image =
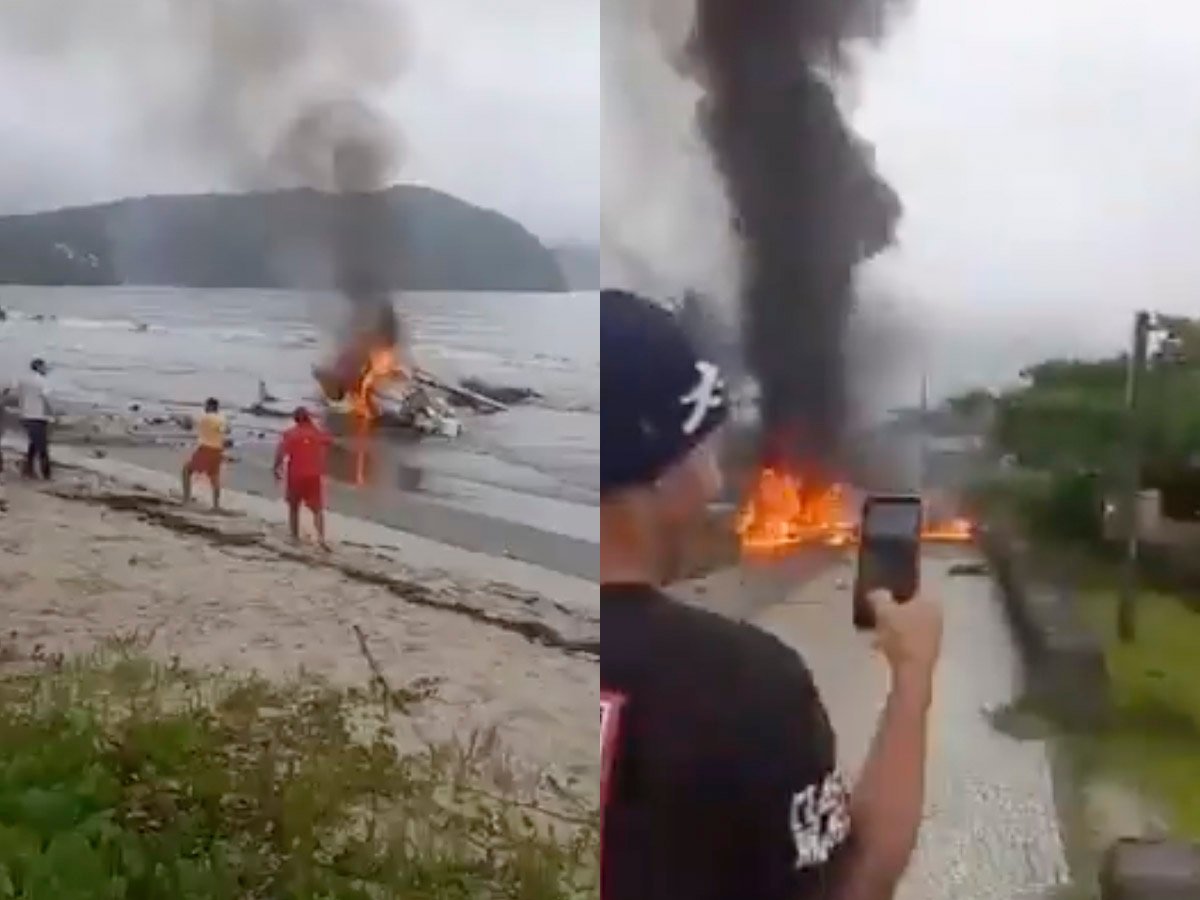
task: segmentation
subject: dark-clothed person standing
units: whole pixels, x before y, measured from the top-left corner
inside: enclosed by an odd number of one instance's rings
[[[51,462],[49,452],[49,433],[53,412],[47,366],[43,359],[38,358],[31,362],[29,372],[18,381],[16,388],[20,418],[27,435],[27,449],[23,473],[28,477],[35,477],[36,470],[40,469],[41,477],[47,480],[51,479]]]
[[[892,897],[915,844],[923,801],[926,722],[941,631],[940,610],[921,598],[899,606],[886,594],[872,598],[878,615],[877,642],[891,665],[892,688],[872,751],[852,792],[837,769],[836,738],[808,669],[796,652],[765,632],[677,602],[660,590],[676,569],[683,543],[722,486],[715,441],[726,414],[725,387],[717,366],[697,356],[670,313],[647,300],[619,291],[601,292],[602,401],[601,614],[602,891],[604,900],[885,900]]]

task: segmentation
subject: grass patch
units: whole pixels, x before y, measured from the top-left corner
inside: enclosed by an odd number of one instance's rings
[[[155,664],[124,647],[73,664],[0,677],[0,897],[36,900],[373,900],[377,898],[557,900],[597,894],[597,818],[594,810],[565,795],[550,811],[519,790],[510,764],[491,737],[404,754],[398,751],[379,699],[364,692],[338,690],[310,677],[282,687],[259,680],[209,677]],[[408,695],[419,703],[427,694],[420,685]]]
[[[1138,597],[1138,642],[1125,646],[1116,638],[1116,594],[1111,591],[1095,591],[1084,595],[1083,613],[1104,637],[1112,684],[1115,720],[1113,729],[1085,749],[1085,762],[1147,794],[1171,814],[1173,824],[1184,837],[1200,839],[1200,628],[1200,616],[1170,596],[1146,592]]]

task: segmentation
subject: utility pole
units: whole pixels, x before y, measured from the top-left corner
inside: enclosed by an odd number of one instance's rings
[[[1132,643],[1137,637],[1135,609],[1137,586],[1137,568],[1139,552],[1138,517],[1138,499],[1140,491],[1142,455],[1142,424],[1139,404],[1143,378],[1147,362],[1149,335],[1152,327],[1150,314],[1140,310],[1135,316],[1132,348],[1128,362],[1126,393],[1126,414],[1122,493],[1120,508],[1122,532],[1126,545],[1121,574],[1118,602],[1118,636],[1123,643]]]
[[[920,409],[920,424],[918,454],[918,488],[923,494],[927,487],[928,473],[928,431],[929,427],[928,384],[928,373],[923,370],[921,384]]]

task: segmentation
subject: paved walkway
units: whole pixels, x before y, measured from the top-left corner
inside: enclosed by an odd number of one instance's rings
[[[940,554],[925,559],[924,587],[942,599],[946,610],[946,636],[933,714],[926,818],[916,858],[901,890],[900,900],[1028,900],[1050,897],[1068,878],[1046,744],[1017,740],[994,730],[986,713],[1011,702],[1019,689],[1019,663],[1000,609],[985,578],[949,575],[951,560]],[[751,575],[721,573],[703,584],[700,601],[759,624],[798,649],[811,666],[839,736],[843,766],[853,776],[868,748],[887,687],[886,665],[871,651],[869,641],[851,627],[849,567],[837,563],[805,581],[786,586],[787,565]]]

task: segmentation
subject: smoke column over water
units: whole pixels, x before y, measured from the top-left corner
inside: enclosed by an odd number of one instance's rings
[[[288,136],[285,148],[289,158],[322,168],[337,196],[327,228],[333,257],[335,282],[341,293],[351,301],[351,317],[340,341],[340,357],[330,379],[322,377],[322,383],[333,385],[336,397],[359,375],[370,348],[398,344],[402,336],[385,275],[377,269],[377,262],[400,250],[379,245],[380,240],[392,233],[387,224],[391,213],[385,191],[395,157],[391,137],[378,116],[369,108],[352,100],[315,106],[299,119]]]
[[[848,417],[846,347],[856,265],[890,244],[900,212],[899,199],[875,172],[869,148],[850,132],[835,94],[836,80],[845,67],[849,41],[880,37],[890,0],[606,0],[606,11],[625,25],[617,39],[604,38],[610,65],[625,77],[625,105],[639,111],[634,116],[621,109],[616,130],[637,153],[607,153],[611,164],[637,171],[606,221],[646,258],[665,257],[658,270],[674,268],[673,290],[693,288],[739,299],[745,360],[762,388],[762,412],[771,452],[799,458],[819,468],[837,467],[842,433]],[[655,231],[650,196],[678,212]],[[688,142],[699,131],[698,144],[711,150],[711,160],[697,161]],[[657,61],[646,60],[648,44],[657,50]]]
[[[397,327],[376,274],[370,271],[368,248],[377,217],[387,213],[381,197],[369,198],[392,183],[401,162],[399,125],[383,112],[386,95],[403,72],[407,31],[400,0],[121,0],[118,11],[110,0],[7,0],[0,12],[0,47],[36,62],[76,72],[108,88],[125,114],[133,156],[173,162],[172,167],[210,185],[238,189],[270,189],[302,186],[342,194],[325,245],[334,282],[356,302],[355,319],[385,318],[384,326],[394,335]]]

